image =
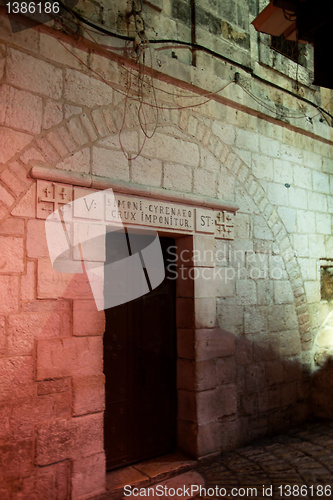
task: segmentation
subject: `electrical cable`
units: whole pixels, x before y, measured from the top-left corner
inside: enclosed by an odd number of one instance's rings
[[[295,93],[257,75],[252,68],[232,60],[231,59],[208,48],[199,44],[171,39],[161,39],[159,40],[147,40],[151,44],[157,44],[172,43],[176,45],[180,45],[205,52],[206,53],[224,61],[225,62],[238,67],[251,74],[251,76],[258,80],[292,96],[314,107],[319,111],[328,115],[333,121],[333,115],[321,107],[309,100]],[[75,12],[75,13],[69,8],[59,1],[60,5],[79,20],[85,24],[107,35],[127,41],[135,41],[135,37],[121,35],[87,20],[86,18]]]

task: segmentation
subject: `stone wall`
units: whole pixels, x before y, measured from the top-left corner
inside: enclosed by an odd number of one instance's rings
[[[311,385],[314,380],[314,401],[320,401],[320,416],[331,415],[331,407],[325,399],[325,377],[314,362],[316,336],[330,312],[330,303],[320,300],[320,259],[332,259],[332,129],[315,109],[249,76],[247,72],[198,52],[195,68],[187,51],[176,57],[153,51],[154,89],[149,71],[145,79],[145,124],[153,138],[145,139],[138,119],[138,71],[133,61],[115,51],[94,50],[87,38],[76,40],[50,27],[29,29],[13,34],[6,17],[0,17],[0,71],[2,104],[0,110],[0,327],[1,475],[0,492],[3,499],[93,497],[105,489],[103,438],[104,385],[102,336],[104,329],[104,313],[96,311],[88,283],[83,275],[61,275],[51,268],[45,239],[44,222],[36,217],[36,181],[28,174],[35,163],[66,172],[106,177],[118,181],[237,203],[238,207],[234,241],[207,239],[194,242],[194,249],[213,250],[214,260],[194,264],[212,274],[212,279],[179,284],[177,304],[178,337],[179,445],[194,455],[205,456],[234,447],[306,419],[312,413]],[[256,14],[251,2],[231,2],[228,11],[220,12],[216,2],[202,2],[198,35],[212,43],[220,36],[216,25],[224,28],[216,46],[241,63],[248,63],[260,74],[292,89],[296,81],[260,65],[254,56],[256,35],[247,21]],[[187,3],[154,1],[144,4],[144,11],[160,37],[189,37]],[[209,95],[233,80],[236,69],[245,85],[271,105],[281,102],[284,107],[279,117],[260,106],[240,87],[232,83],[223,92]],[[329,101],[330,92],[313,88],[304,80],[299,92],[320,104]],[[127,11],[122,3],[108,13],[108,25],[123,30]],[[101,22],[90,2],[84,2],[79,7]],[[179,252],[194,241],[178,241]],[[110,43],[110,39],[95,34],[100,43]],[[234,45],[235,32],[244,33]],[[199,436],[193,447],[193,434]]]

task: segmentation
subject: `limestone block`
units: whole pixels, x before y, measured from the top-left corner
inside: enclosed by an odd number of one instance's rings
[[[221,166],[221,165],[218,159],[211,153],[205,149],[200,149],[200,167],[205,170],[214,171],[219,171]]]
[[[48,378],[57,378],[69,376],[86,376],[101,375],[103,367],[103,352],[102,339],[99,337],[70,337],[59,339],[39,339],[37,342],[37,379],[40,380]]]
[[[291,383],[282,385],[280,391],[281,389],[281,406],[283,407],[295,404],[298,398],[297,391],[297,384],[293,382]]]
[[[251,164],[252,168],[252,172],[254,176],[260,179],[265,179],[271,181],[276,180],[275,177],[273,159],[269,157],[263,155],[259,153],[252,153],[252,162]]]
[[[280,353],[282,357],[287,356],[294,356],[299,355],[302,351],[300,339],[300,335],[298,330],[288,330],[290,331],[280,332]]]
[[[273,282],[270,280],[258,280],[256,284],[257,285],[257,289],[258,305],[269,305],[273,304],[274,300],[273,293]]]
[[[0,223],[0,235],[13,236],[23,236],[24,232],[24,220],[9,216],[9,217],[4,220]]]
[[[192,187],[193,169],[189,166],[181,164],[172,163],[166,162],[164,165],[164,170],[163,185],[166,189],[177,190],[185,192],[192,192]]]
[[[274,300],[276,304],[285,304],[292,303],[294,302],[294,298],[291,286],[289,281],[274,281]]]
[[[216,314],[216,298],[212,297],[207,298],[206,297],[202,298],[195,298],[195,327],[200,329],[201,328],[211,328],[215,326],[217,321]]]
[[[315,211],[323,212],[327,212],[327,200],[330,200],[330,197],[327,197],[327,195],[318,193],[319,192],[314,192],[310,191],[309,193],[308,191],[308,205],[310,210]]]
[[[39,134],[41,130],[42,116],[42,99],[39,97],[25,91],[21,91],[9,86],[5,85],[2,88],[2,92],[3,106],[0,112],[0,121],[6,126],[35,134]]]
[[[103,452],[103,413],[96,414],[88,415],[65,420],[59,419],[37,426],[36,447],[36,463],[39,465],[45,465],[70,458],[78,458],[85,457]]]
[[[69,319],[67,315],[63,315],[54,311],[50,313],[48,312],[25,312],[20,314],[10,315],[8,322],[8,350],[10,354],[18,356],[23,355],[32,355],[35,340],[42,338],[64,337],[70,333]]]
[[[20,398],[25,399],[29,399],[33,397],[35,392],[35,388],[33,384],[33,378],[34,374],[33,369],[33,361],[31,356],[23,356],[21,357],[15,357],[4,359],[0,359],[0,373],[1,377],[0,398],[1,401],[7,401],[16,400]]]
[[[293,164],[284,160],[276,159],[274,159],[274,181],[278,183],[284,184],[286,183],[293,184],[293,169],[297,166]]]
[[[263,253],[256,253],[251,251],[246,253],[246,265],[248,272],[248,277],[255,280],[258,279],[267,279],[268,275],[269,265],[268,266],[269,259],[267,254]]]
[[[305,281],[304,284],[307,300],[310,303],[320,302],[321,297],[320,294],[320,283],[317,279],[317,281]]]
[[[94,299],[93,297],[89,281],[87,275],[84,273],[76,274],[62,273],[54,270],[49,259],[38,259],[37,278],[37,298],[43,299],[52,298],[57,299],[61,297],[66,298],[88,300]]]
[[[278,207],[278,212],[281,218],[286,229],[289,233],[295,233],[297,229],[296,228],[296,210],[292,208],[282,207]]]
[[[328,194],[330,193],[329,176],[328,174],[321,172],[317,171],[313,171],[312,173],[313,183],[313,190],[321,193]]]
[[[260,306],[252,307],[246,306],[244,313],[244,333],[251,333],[266,332],[268,328],[268,310],[267,306]]]
[[[237,129],[236,132],[236,146],[240,148],[256,152],[259,150],[259,136],[257,133],[247,130],[241,129]]]
[[[85,70],[86,66],[82,63],[87,63],[87,51],[83,51],[78,49],[72,44],[68,44],[63,41],[59,42],[57,38],[41,33],[40,36],[40,52],[43,57],[52,61],[57,62],[68,67]],[[84,62],[80,63],[79,59]]]
[[[23,259],[24,255],[23,248],[23,239],[21,238],[9,236],[0,236],[0,273],[22,273],[24,269],[24,263]]]
[[[70,392],[71,388],[71,377],[61,378],[48,380],[44,380],[37,383],[37,394],[40,396],[58,393]]]
[[[271,332],[275,332],[294,329],[298,328],[298,323],[296,311],[294,305],[276,305],[272,306],[269,306],[269,329]]]
[[[140,156],[133,161],[131,167],[131,180],[136,183],[147,185],[160,187],[162,183],[162,162],[159,160],[151,159],[147,159]]]
[[[304,190],[305,189],[290,187],[288,191],[289,191],[289,203],[291,207],[303,209],[307,209],[308,207],[307,197],[308,191]]]
[[[303,150],[289,145],[287,144],[281,144],[281,159],[284,160],[293,162],[301,164],[303,164]]]
[[[215,328],[211,329],[197,329],[195,334],[196,356],[196,361],[201,361],[208,360],[230,356],[235,353],[235,338],[233,334],[219,328]]]
[[[104,311],[98,311],[95,304],[94,300],[74,300],[73,305],[73,335],[78,336],[84,336],[103,335],[105,328],[105,315]]]
[[[235,193],[235,182],[236,182],[235,178],[223,170],[222,172],[218,174],[218,187],[217,194],[218,198],[222,199],[226,201],[234,201]]]
[[[229,329],[230,326],[243,326],[243,322],[244,308],[243,306],[239,306],[235,304],[231,304],[227,303],[225,299],[218,299],[217,303],[218,311],[218,316],[219,322],[224,329]]]
[[[258,397],[258,411],[261,412],[265,412],[273,410],[279,408],[280,404],[280,390],[279,386],[274,388],[270,388],[263,391],[259,392]]]
[[[89,107],[91,108],[97,106],[106,106],[112,103],[113,91],[111,87],[105,83],[99,80],[74,69],[67,69],[66,72],[64,88],[64,96],[67,100],[80,105]]]
[[[7,81],[18,87],[47,96],[54,99],[59,99],[62,94],[62,71],[61,69],[43,61],[13,49],[9,49],[7,68]]]
[[[35,263],[27,261],[26,266],[26,274],[21,275],[21,301],[31,301],[35,299],[35,292],[36,288],[35,281],[36,281],[35,276]]]
[[[95,376],[76,376],[72,378],[73,396],[72,408],[74,416],[83,415],[89,413],[95,413],[99,411],[103,411],[105,406],[105,396],[104,391],[105,379],[104,375],[99,375]]]
[[[237,280],[236,283],[236,287],[237,305],[252,305],[257,303],[256,285],[255,281],[251,280]]]
[[[31,474],[33,470],[33,438],[28,440],[22,440],[14,443],[2,444],[0,446],[0,466],[3,475],[9,479],[16,478],[22,476],[27,476]]]
[[[225,358],[220,358],[216,360],[216,377],[218,385],[223,385],[228,383],[232,383],[236,382],[237,366],[235,356],[231,357]]]
[[[15,216],[26,217],[31,217],[31,218],[35,217],[36,194],[36,184],[34,183],[24,195],[11,212],[11,214]]]
[[[198,167],[200,161],[199,148],[195,143],[177,139],[171,136],[163,135],[157,132],[153,137],[153,138],[146,142],[144,150],[144,154],[149,157],[156,158],[170,162],[170,158],[176,163],[184,164],[193,167]]]
[[[259,146],[260,152],[264,154],[265,155],[270,156],[274,158],[279,158],[281,153],[281,146],[280,142],[276,141],[277,140],[270,139],[263,135],[259,135]]]
[[[103,493],[105,490],[105,455],[103,451],[102,453],[94,454],[79,460],[74,460],[73,464],[72,481],[72,496],[73,500],[93,495],[96,496]]]
[[[314,234],[315,232],[315,216],[313,212],[301,210],[297,210],[297,222],[298,232],[303,233]]]
[[[294,165],[293,170],[293,180],[295,185],[299,187],[308,189],[312,190],[312,179],[311,170],[308,168],[302,166],[296,165]]]
[[[299,258],[298,261],[299,265],[300,265],[303,278],[306,281],[316,280],[318,278],[317,267],[317,259]]]
[[[56,101],[50,100],[52,99],[47,99],[44,106],[43,120],[43,124],[42,124],[44,129],[48,129],[57,125],[62,121],[63,117],[63,113],[62,104]],[[51,37],[48,38],[51,39]]]
[[[293,245],[296,255],[296,256],[303,257],[308,257],[309,255],[309,247],[308,236],[306,235],[302,235],[297,234],[293,235]]]
[[[18,308],[18,304],[19,288],[18,276],[0,276],[0,313],[3,313],[7,314],[11,313],[16,312]]]
[[[311,234],[313,235],[309,235],[308,239],[309,243],[309,256],[316,259],[321,258],[323,257],[323,253],[325,246],[325,240],[323,235],[315,234]]]
[[[77,145],[77,146],[81,147],[86,144],[89,140],[89,139],[84,129],[80,119],[79,117],[74,117],[67,121],[67,127],[71,136],[73,140]]]
[[[268,240],[272,240],[273,236],[271,231],[268,226],[267,223],[263,217],[256,214],[253,218],[253,234],[254,238]]]
[[[317,233],[330,235],[332,231],[332,225],[331,214],[317,213],[315,214],[316,220],[316,231]]]
[[[282,205],[287,206],[289,205],[288,190],[283,184],[275,183],[272,182],[268,184],[268,197],[271,203],[275,205]]]
[[[210,172],[206,170],[196,169],[194,171],[194,182],[193,186],[194,186],[193,190],[194,192],[205,196],[216,197],[217,189],[217,174],[214,172]]]
[[[254,392],[263,390],[265,386],[265,365],[262,361],[261,363],[250,364],[245,367],[245,387],[248,392]]]
[[[138,151],[140,146],[138,132],[136,131],[124,131],[121,135],[121,142],[123,146],[126,151]],[[101,137],[102,136],[106,135],[106,137],[98,141],[98,146],[113,149],[119,150],[120,146],[119,135],[118,133],[109,134],[107,133],[100,133]],[[106,123],[110,130],[111,126],[109,123],[113,114],[111,110],[107,113],[104,111],[103,116],[110,119]],[[141,163],[149,160],[145,159],[140,155],[139,157],[134,159],[132,164],[135,166],[138,161],[140,165]],[[112,121],[112,129],[116,127],[115,126]]]
[[[224,297],[233,296],[235,287],[235,277],[233,272],[230,277],[229,269],[223,267],[209,268],[199,267],[192,270],[197,272],[194,276],[194,296],[197,297],[217,297],[215,296]],[[231,268],[230,271],[234,271]]]
[[[92,155],[93,158],[92,163],[92,173],[96,175],[105,177],[109,177],[113,179],[129,181],[129,170],[128,161],[123,152],[118,151],[114,151],[107,149],[98,147],[94,147]]]
[[[6,163],[13,156],[22,150],[32,140],[32,136],[26,133],[11,130],[4,128],[0,128],[0,163]]]
[[[241,410],[243,415],[253,415],[257,413],[258,409],[258,394],[254,393],[250,394],[246,394],[241,396]]]
[[[248,240],[249,238],[250,222],[249,215],[245,214],[237,213],[237,214],[235,218],[235,238],[238,239],[244,239]]]
[[[234,127],[225,123],[217,122],[219,121],[214,120],[212,125],[212,129],[213,133],[217,135],[217,136],[222,142],[227,144],[232,145],[235,143],[236,136],[236,132]]]
[[[237,385],[225,385],[213,390],[204,391],[197,394],[197,415],[198,423],[201,425],[235,413],[237,412]]]
[[[12,192],[17,195],[21,194],[27,187],[31,185],[32,180],[27,178],[27,172],[23,165],[19,162],[12,162],[7,169],[3,170],[0,176],[1,180],[10,190]]]
[[[95,141],[98,137],[96,132],[94,128],[90,116],[85,113],[81,113],[80,115],[80,119],[86,133],[91,141]]]
[[[204,391],[215,388],[217,385],[216,362],[215,360],[208,360],[204,361],[198,362],[195,365],[195,390],[200,391]]]
[[[31,52],[38,52],[39,38],[39,33],[32,29],[24,29],[15,33],[13,31],[11,25],[9,21],[8,16],[4,15],[0,17],[0,27],[1,39],[10,43],[16,46],[24,48],[26,50],[27,46]],[[19,26],[23,28],[27,27],[22,23],[21,25],[19,22]]]
[[[85,148],[69,156],[63,161],[58,163],[56,167],[63,170],[75,172],[86,173],[90,173],[90,148]]]
[[[270,386],[279,384],[283,383],[284,379],[284,368],[282,363],[281,360],[271,360],[265,364],[265,378],[267,386]]]

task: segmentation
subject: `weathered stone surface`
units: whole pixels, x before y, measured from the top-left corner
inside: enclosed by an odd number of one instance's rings
[[[99,453],[103,451],[103,413],[88,415],[66,420],[60,419],[37,426],[36,451],[36,461],[38,465],[45,465],[70,458],[80,458]]]
[[[73,335],[80,336],[84,336],[103,335],[105,328],[105,315],[104,311],[97,311],[97,309],[94,300],[75,300],[73,303]]]
[[[11,212],[11,214],[15,216],[26,217],[35,217],[35,210],[36,188],[36,184],[33,184],[27,192],[17,204]]]
[[[97,495],[103,493],[105,490],[105,457],[104,453],[98,453],[73,462],[73,475],[72,482],[73,486],[72,495],[72,499],[81,498],[88,495]]]
[[[122,180],[129,181],[129,167],[127,159],[122,152],[109,150],[104,148],[99,148],[93,147],[92,173],[99,176],[108,177],[112,179]]]
[[[93,299],[89,281],[87,275],[83,273],[77,274],[60,273],[54,270],[49,259],[38,259],[37,297],[42,299],[49,298],[57,298],[62,297],[62,298],[85,299]]]
[[[230,356],[235,353],[235,337],[228,332],[219,328],[212,329],[196,329],[196,357],[197,361],[200,361]]]
[[[23,313],[10,316],[8,324],[8,348],[10,355],[31,355],[34,345],[36,339],[43,338],[63,337],[69,334],[69,316],[54,311],[50,313],[46,312],[32,313]]]
[[[50,64],[19,51],[10,48],[9,53],[7,67],[7,81],[17,86],[58,100],[62,94],[62,70]]]
[[[23,240],[24,239],[10,236],[0,236],[0,273],[22,273],[24,269],[24,263],[23,259],[24,255],[23,248]]]
[[[112,88],[105,83],[99,80],[78,71],[70,69],[66,70],[64,95],[67,100],[77,104],[90,107],[97,106],[106,106],[112,102],[113,94]]]
[[[33,361],[31,357],[27,356],[20,357],[15,357],[4,359],[0,359],[0,373],[1,377],[0,396],[1,401],[15,400],[19,398],[32,398],[34,393],[33,378]]]
[[[42,98],[24,91],[20,91],[11,86],[4,85],[2,88],[2,100],[3,105],[0,111],[0,121],[6,126],[34,134],[38,134],[41,130],[42,116]]]
[[[6,163],[12,157],[19,152],[32,141],[32,136],[26,133],[15,131],[1,127],[0,130],[0,163]]]
[[[0,313],[7,313],[5,314],[16,312],[18,308],[18,301],[19,297],[18,296],[19,292],[18,285],[18,276],[0,276]]]
[[[79,375],[86,376],[101,375],[103,367],[103,347],[101,337],[69,337],[60,339],[40,339],[37,343],[37,379],[40,380],[48,378],[56,378]]]
[[[72,386],[73,384],[73,415],[83,415],[89,413],[93,413],[104,410],[105,404],[105,398],[104,389],[105,379],[104,375],[96,375],[98,376],[73,377]]]

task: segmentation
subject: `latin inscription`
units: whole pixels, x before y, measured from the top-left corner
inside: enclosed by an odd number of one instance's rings
[[[101,202],[101,198],[96,196],[96,201],[90,196],[94,193],[94,189],[76,187],[44,181],[37,181],[37,217],[45,219],[57,208],[73,210],[72,220],[98,222],[106,225],[110,224],[147,226],[157,228],[168,229],[189,234],[197,233],[214,234],[215,238],[224,239],[234,239],[233,212],[199,208],[191,206],[128,195],[114,193],[111,197],[107,192]],[[74,204],[65,205],[74,199]]]

